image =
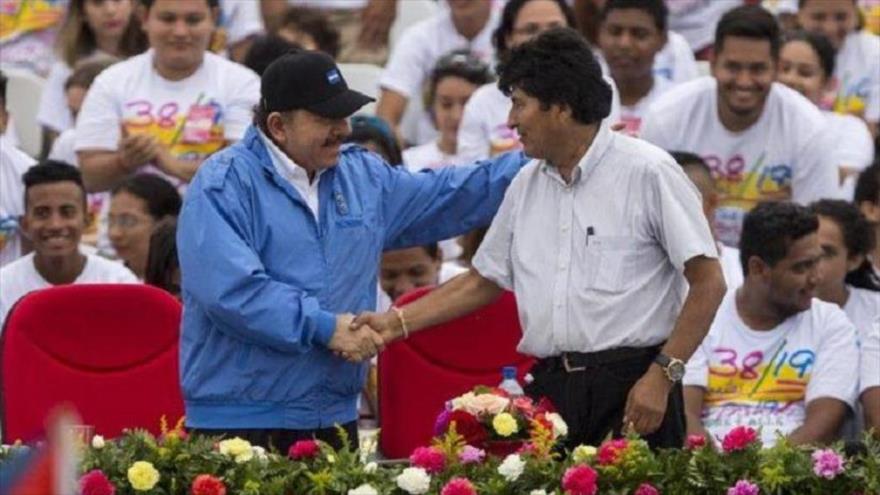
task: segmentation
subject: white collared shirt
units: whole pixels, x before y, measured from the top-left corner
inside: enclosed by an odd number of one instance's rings
[[[542,358],[565,352],[591,352],[624,346],[647,347],[666,340],[679,314],[688,287],[682,272],[686,261],[700,255],[717,259],[717,251],[701,205],[699,193],[668,154],[645,142],[610,131],[607,119],[578,165],[571,185],[565,183],[557,170],[542,160],[534,160],[522,169],[508,189],[501,206],[472,264],[481,275],[516,293],[523,336],[517,350]]]
[[[309,180],[308,173],[304,168],[298,165],[287,155],[278,148],[278,146],[261,131],[258,132],[269,152],[270,159],[277,172],[290,183],[299,194],[317,219],[319,210],[319,196],[318,192],[319,180],[324,171],[320,170],[317,172],[313,181]]]

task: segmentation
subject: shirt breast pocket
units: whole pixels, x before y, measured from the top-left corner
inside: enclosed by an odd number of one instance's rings
[[[585,287],[590,290],[611,293],[623,292],[630,287],[635,275],[633,268],[636,261],[637,251],[637,241],[634,237],[626,236],[591,236],[585,250]]]

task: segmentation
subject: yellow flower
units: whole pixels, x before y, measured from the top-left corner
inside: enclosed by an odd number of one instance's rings
[[[594,457],[597,453],[597,449],[595,447],[586,445],[578,445],[572,453],[573,460],[577,463],[582,463],[587,461]]]
[[[127,473],[128,479],[134,489],[138,491],[147,491],[152,489],[158,482],[160,478],[160,474],[150,462],[142,461],[137,461],[128,469]]]
[[[498,434],[503,437],[508,437],[518,432],[518,425],[514,417],[508,413],[500,413],[494,417],[492,423],[493,427]]]
[[[218,446],[220,453],[234,458],[235,462],[240,463],[246,462],[253,458],[253,450],[250,443],[238,437],[221,441]]]

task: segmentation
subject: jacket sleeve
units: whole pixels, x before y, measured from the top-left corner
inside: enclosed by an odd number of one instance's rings
[[[454,237],[490,223],[500,205],[507,187],[519,171],[529,160],[521,151],[504,153],[490,160],[463,166],[454,166],[412,173],[399,168],[382,167],[383,215],[385,219],[385,249],[396,249],[427,244]]]
[[[220,331],[254,344],[289,353],[303,353],[315,346],[327,346],[335,329],[336,315],[321,309],[319,302],[296,287],[273,279],[266,271],[256,251],[249,243],[249,231],[252,227],[247,210],[246,192],[233,177],[226,179],[221,187],[211,187],[211,174],[224,173],[214,168],[199,176],[189,189],[180,218],[177,238],[184,299],[187,310],[202,311],[210,322]]]

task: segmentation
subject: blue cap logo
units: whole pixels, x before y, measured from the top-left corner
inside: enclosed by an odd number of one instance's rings
[[[341,76],[338,70],[334,68],[333,70],[328,71],[326,75],[328,83],[335,85],[341,81]]]

